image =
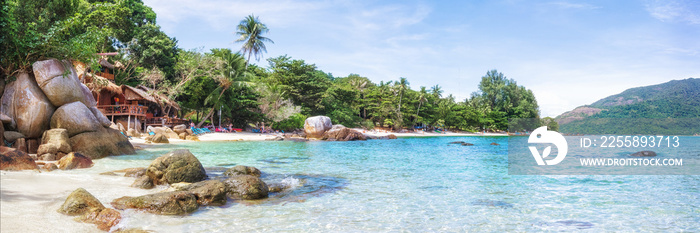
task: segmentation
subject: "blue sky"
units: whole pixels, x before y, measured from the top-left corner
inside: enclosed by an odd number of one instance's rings
[[[655,1],[525,1],[514,0],[494,1],[350,1],[343,0],[299,1],[278,0],[260,1],[206,0],[144,0],[158,15],[157,22],[167,34],[177,38],[179,47],[185,49],[240,48],[240,44],[233,43],[235,26],[247,15],[254,14],[270,28],[268,36],[276,43],[267,45],[268,52],[257,64],[267,67],[265,59],[286,54],[296,59],[302,59],[337,77],[355,73],[369,78],[375,82],[408,78],[413,89],[438,84],[445,90],[445,95],[452,94],[462,101],[475,91],[481,78],[488,70],[496,69],[533,91],[539,103],[542,116],[554,116],[632,87],[662,83],[673,79],[700,78],[700,1],[681,0]]]

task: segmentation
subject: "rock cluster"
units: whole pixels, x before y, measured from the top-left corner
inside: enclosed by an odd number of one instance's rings
[[[96,107],[96,102],[90,90],[79,80],[75,70],[69,62],[51,59],[36,62],[32,65],[33,73],[19,73],[14,81],[7,84],[2,93],[0,108],[0,120],[4,123],[0,127],[2,138],[23,152],[36,153],[38,158],[56,160],[71,152],[78,152],[92,159],[102,158],[106,156],[135,153],[133,147],[121,133],[109,128],[111,122]]]
[[[331,141],[346,141],[363,140],[367,140],[367,137],[362,133],[352,129],[345,127],[341,125],[334,125],[331,130],[325,131],[321,139]]]
[[[83,222],[96,224],[99,230],[108,231],[114,226],[120,222],[121,218],[121,214],[117,211],[113,209],[107,208],[96,198],[91,194],[81,187],[71,193],[66,200],[58,210],[59,213],[71,216],[78,216],[75,220]]]

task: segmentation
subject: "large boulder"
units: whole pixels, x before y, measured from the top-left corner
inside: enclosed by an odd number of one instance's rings
[[[179,134],[175,132],[171,129],[167,127],[162,127],[165,133],[163,134],[166,136],[170,139],[179,139]]]
[[[86,132],[94,132],[103,127],[90,109],[80,102],[73,102],[59,107],[51,118],[51,128],[62,128],[67,129],[69,137]]]
[[[224,184],[226,185],[228,196],[235,199],[251,200],[264,198],[268,197],[269,188],[260,178],[250,175],[240,175],[238,176],[234,176],[224,180]]]
[[[304,123],[304,131],[308,138],[321,138],[326,131],[332,128],[332,123],[330,118],[326,116],[314,116],[306,119]]]
[[[260,177],[262,175],[261,174],[260,170],[254,167],[250,166],[237,165],[225,171],[223,175],[231,177],[235,176],[244,175],[251,175],[256,177]]]
[[[82,102],[87,107],[95,107],[95,101],[87,87],[81,84],[72,65],[66,61],[61,61],[54,59],[50,59],[51,60],[37,61],[32,66],[36,80],[40,87],[54,106],[62,106],[66,104],[78,101]]]
[[[56,154],[60,152],[68,154],[72,151],[67,131],[66,129],[56,128],[58,129],[54,129],[48,130],[44,132],[41,140],[41,144],[38,149],[37,152],[38,155],[51,154]]]
[[[127,196],[116,199],[111,204],[116,208],[121,210],[128,209],[137,209],[152,213],[166,215],[181,215],[193,212],[198,209],[197,198],[194,194],[184,191],[176,191],[172,192],[167,192],[151,194],[137,197],[131,197]]]
[[[33,77],[26,73],[20,73],[15,81],[9,84],[2,96],[2,105],[0,112],[12,118],[15,121],[10,123],[10,127],[15,129],[29,138],[36,138],[40,137],[44,130],[48,129],[49,125],[49,121],[55,109],[49,100],[39,87]]]
[[[107,208],[96,198],[84,189],[80,188],[71,193],[63,204],[58,210],[59,213],[65,214],[71,216],[80,216],[75,220],[83,222],[96,224],[99,230],[109,231],[111,228],[119,223],[121,219],[121,213],[113,209]]]
[[[156,143],[169,143],[168,137],[167,137],[162,134],[154,134],[156,135],[151,135],[146,137],[145,140],[149,142]]]
[[[70,137],[70,144],[74,152],[78,152],[92,159],[97,159],[112,155],[135,154],[135,151],[133,146],[124,135],[117,131],[110,128],[99,127],[99,129],[95,132],[86,132]]]
[[[112,123],[98,108],[94,107],[90,107],[89,109],[93,114],[98,122],[104,127],[110,127]]]
[[[22,151],[12,148],[0,146],[0,170],[30,170],[39,169],[33,158],[26,153]]]
[[[327,140],[331,139],[337,141],[348,141],[361,140],[365,140],[368,138],[363,134],[355,130],[340,125],[340,127],[332,126],[334,127],[330,130],[326,131],[323,135],[322,140]]]
[[[16,82],[10,82],[6,87],[3,93],[1,93],[0,102],[0,119],[3,124],[7,124],[8,128],[7,130],[12,130],[16,128],[16,123],[14,119],[15,114],[14,113],[14,98],[15,90],[14,85],[15,87]]]
[[[179,135],[179,134],[184,133],[186,132],[187,126],[183,124],[179,125],[173,127],[173,131]]]
[[[174,188],[178,191],[186,191],[193,194],[197,197],[197,202],[200,206],[215,205],[222,205],[226,204],[227,198],[226,193],[226,187],[222,181],[216,180],[208,180],[176,187]]]
[[[91,159],[79,153],[72,152],[62,158],[58,161],[58,165],[59,169],[65,170],[69,170],[83,168],[88,168],[93,166],[93,163]]]
[[[171,151],[167,154],[157,158],[151,163],[147,169],[146,174],[156,185],[163,184],[170,184],[184,182],[192,183],[204,180],[207,176],[203,167],[199,160],[188,150],[184,149]]]

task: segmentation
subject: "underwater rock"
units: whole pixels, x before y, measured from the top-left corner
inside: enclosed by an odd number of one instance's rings
[[[653,157],[657,156],[656,152],[652,151],[641,151],[634,153],[629,156],[640,157]]]

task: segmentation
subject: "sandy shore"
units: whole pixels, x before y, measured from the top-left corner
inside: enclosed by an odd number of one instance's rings
[[[199,135],[199,141],[263,141],[285,135],[281,133],[267,133],[265,134],[248,132],[226,133],[215,132],[201,135]],[[394,134],[398,137],[434,137],[469,136],[507,136],[507,134],[495,133],[457,133],[453,132],[437,133],[432,132],[418,133],[398,133],[382,131],[368,131],[360,129],[354,129],[368,136],[374,136],[379,137],[386,136],[390,134]],[[143,148],[147,148],[157,146],[157,144],[146,143],[143,138],[134,138],[129,141],[134,145]],[[189,143],[195,141],[191,141],[176,139],[169,139],[171,144],[182,143]]]

